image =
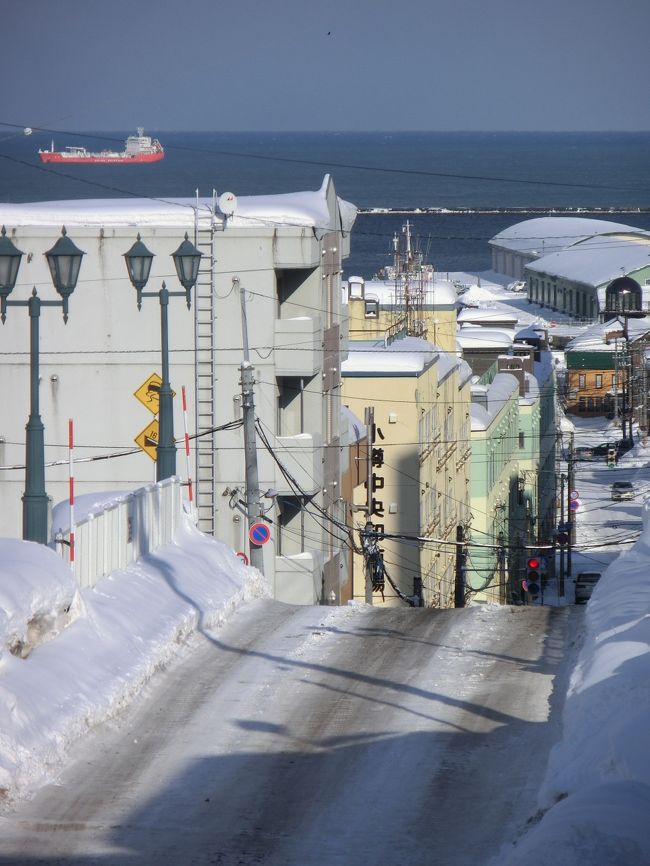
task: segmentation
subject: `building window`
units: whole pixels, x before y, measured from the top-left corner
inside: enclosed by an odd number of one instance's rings
[[[378,301],[372,300],[365,301],[364,310],[365,318],[370,319],[368,318],[378,319],[379,305]]]
[[[595,377],[595,387],[599,389],[602,388],[602,374],[596,374]]]
[[[586,398],[582,397],[580,397],[578,403],[578,411],[581,412],[585,412],[586,410]]]
[[[519,448],[522,449],[525,447],[525,436],[524,432],[519,432]]]
[[[580,390],[584,390],[586,386],[586,378],[585,374],[579,374],[578,381],[578,389]]]

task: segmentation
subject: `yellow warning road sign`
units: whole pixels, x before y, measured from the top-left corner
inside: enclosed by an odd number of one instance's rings
[[[162,379],[158,374],[154,372],[148,378],[133,394],[153,415],[158,414],[159,410],[159,397],[160,387],[162,383]]]
[[[157,447],[159,439],[159,423],[157,419],[153,419],[135,439],[136,444],[149,455],[154,462],[157,458]]]

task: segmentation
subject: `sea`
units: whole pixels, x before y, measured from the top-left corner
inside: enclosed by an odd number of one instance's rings
[[[0,126],[0,201],[13,203],[66,199],[128,197],[189,197],[229,191],[241,196],[285,193],[318,189],[326,172],[332,175],[338,195],[360,208],[351,239],[352,253],[344,264],[344,276],[359,275],[368,278],[392,260],[392,240],[408,220],[424,257],[440,271],[480,272],[490,269],[489,239],[505,228],[522,220],[545,215],[577,215],[615,221],[650,231],[650,132],[552,133],[484,132],[171,132],[145,130],[162,142],[166,154],[163,162],[134,166],[73,165],[62,167],[40,164],[37,149],[81,144],[89,150],[120,149],[130,131],[73,133],[54,130],[32,130]]]

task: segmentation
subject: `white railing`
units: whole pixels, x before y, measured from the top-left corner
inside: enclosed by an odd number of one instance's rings
[[[75,548],[73,570],[79,587],[93,587],[99,579],[127,566],[143,556],[172,541],[182,519],[181,485],[179,477],[172,477],[125,495],[87,515],[75,525]],[[70,561],[69,530],[57,537],[57,548],[61,550],[65,560]]]

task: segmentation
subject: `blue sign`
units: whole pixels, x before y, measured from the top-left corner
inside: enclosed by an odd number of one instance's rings
[[[269,527],[264,523],[257,522],[250,526],[248,535],[251,543],[259,546],[263,545],[269,541],[271,534]]]

